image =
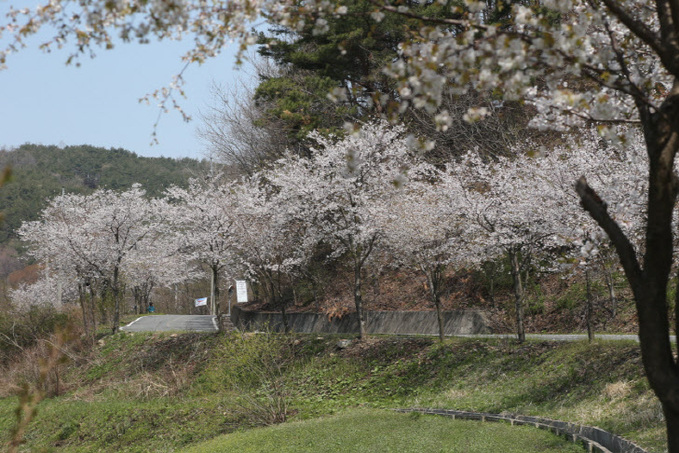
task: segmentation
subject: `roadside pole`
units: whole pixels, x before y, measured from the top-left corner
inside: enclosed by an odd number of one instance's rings
[[[211,281],[210,292],[211,290],[210,297],[210,311],[212,315],[216,315],[215,304],[214,280],[214,270],[211,270]]]
[[[230,285],[227,292],[228,296],[228,316],[230,319],[231,315],[231,298],[233,293],[233,289],[234,289],[233,285]]]

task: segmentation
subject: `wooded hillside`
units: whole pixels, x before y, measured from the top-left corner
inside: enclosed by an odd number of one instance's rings
[[[151,197],[159,196],[170,185],[185,186],[188,178],[198,175],[205,164],[199,160],[188,158],[181,159],[141,157],[134,153],[123,149],[106,149],[87,145],[63,147],[26,144],[14,149],[0,151],[0,168],[10,167],[13,175],[11,181],[0,190],[0,209],[5,219],[0,225],[0,244],[5,244],[16,237],[14,232],[22,221],[35,220],[40,212],[47,205],[47,200],[62,192],[89,193],[98,188],[127,189],[134,183],[140,183]]]

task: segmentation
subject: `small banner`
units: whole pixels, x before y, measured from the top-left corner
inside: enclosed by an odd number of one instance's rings
[[[203,306],[207,306],[207,302],[208,298],[206,297],[202,297],[204,298],[199,298],[195,299],[195,305],[196,307]]]
[[[245,280],[236,280],[237,303],[248,303],[247,285]]]

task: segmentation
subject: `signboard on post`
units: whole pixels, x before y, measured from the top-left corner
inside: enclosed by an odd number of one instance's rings
[[[206,306],[207,306],[207,297],[203,297],[205,298],[199,298],[195,299],[195,307]]]
[[[236,280],[237,303],[247,303],[248,301],[247,289],[247,285],[245,280]]]

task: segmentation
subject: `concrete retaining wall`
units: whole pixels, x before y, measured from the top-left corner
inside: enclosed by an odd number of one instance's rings
[[[619,436],[598,428],[566,422],[538,417],[507,414],[496,414],[440,409],[400,409],[399,412],[415,412],[446,416],[456,419],[461,419],[485,421],[504,421],[516,425],[530,425],[537,428],[551,431],[558,435],[566,436],[571,442],[582,442],[586,447],[588,452],[613,453],[649,453],[637,445]]]
[[[401,311],[397,312],[374,311],[365,313],[367,334],[434,335],[438,335],[438,326],[436,313],[432,311]],[[302,333],[336,333],[341,334],[358,332],[358,318],[354,312],[341,318],[328,319],[327,315],[312,313],[288,313],[288,322],[291,331]],[[483,311],[479,310],[457,310],[444,312],[444,331],[446,335],[465,335],[491,333],[487,319]],[[231,310],[231,320],[239,329],[247,331],[269,329],[276,331],[283,331],[282,317],[280,313],[248,311],[234,305]]]

